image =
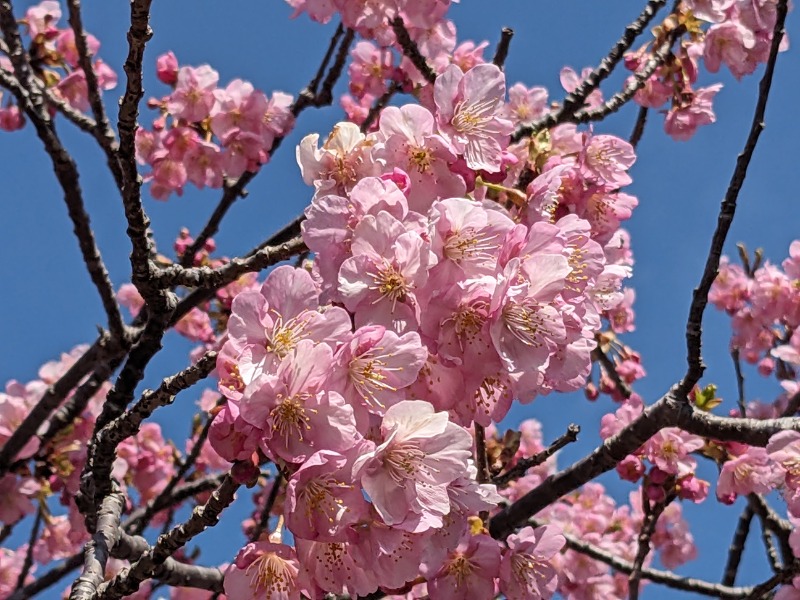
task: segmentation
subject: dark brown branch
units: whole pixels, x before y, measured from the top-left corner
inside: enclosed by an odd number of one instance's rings
[[[503,27],[501,31],[501,37],[496,49],[492,62],[501,69],[503,68],[509,52],[510,44],[514,34],[513,28]]]
[[[671,572],[644,568],[640,571],[643,579],[664,585],[669,588],[723,599],[737,600],[751,597],[754,587],[730,587],[693,578],[679,576]],[[633,571],[634,565],[592,544],[583,541],[569,534],[565,534],[567,548],[604,563],[618,571],[630,575]],[[537,526],[543,524],[533,520],[532,525]]]
[[[159,537],[156,545],[144,552],[141,556],[130,568],[120,573],[98,590],[98,600],[116,599],[137,591],[142,581],[153,576],[155,571],[166,562],[168,558],[195,536],[218,522],[222,511],[234,500],[235,493],[239,486],[229,474],[202,507],[195,507],[190,518],[184,523],[174,528],[168,533]]]
[[[602,365],[603,369],[611,379],[622,396],[626,399],[630,398],[633,392],[629,385],[621,377],[614,362],[602,351],[601,346],[600,335],[596,336],[598,345],[592,352],[592,359],[598,361]]]
[[[162,510],[174,507],[198,494],[212,490],[219,486],[226,474],[221,473],[210,475],[179,485],[175,485],[168,495],[160,494],[146,505],[135,510],[130,514],[124,525],[125,530],[133,534],[139,534],[145,530],[155,514]]]
[[[651,539],[656,527],[659,518],[668,504],[674,499],[674,496],[668,497],[662,502],[657,503],[651,508],[644,488],[642,488],[642,501],[645,512],[645,516],[640,529],[637,552],[633,564],[633,568],[629,576],[629,600],[638,600],[639,596],[640,583],[645,560],[651,549]]]
[[[389,22],[395,34],[397,42],[401,49],[404,55],[408,57],[426,81],[432,84],[436,81],[437,75],[427,62],[426,58],[422,55],[417,45],[411,38],[401,17],[397,16]]]
[[[757,494],[750,494],[748,497],[749,506],[758,517],[763,527],[773,533],[777,539],[780,547],[782,559],[785,564],[790,564],[794,559],[794,554],[789,541],[789,537],[793,530],[793,526],[791,522],[783,519],[776,513],[772,509],[763,497]]]
[[[30,533],[27,549],[22,568],[18,576],[17,583],[15,591],[22,589],[33,564],[33,552],[35,544],[40,532],[40,528],[42,521],[44,508],[40,505],[37,511]]]
[[[518,141],[524,137],[531,136],[543,129],[567,122],[586,122],[584,121],[573,121],[573,117],[584,104],[586,99],[616,67],[632,44],[666,2],[666,0],[650,0],[636,20],[627,26],[623,34],[594,71],[587,76],[575,90],[566,97],[560,109],[538,120],[528,127],[520,128],[512,137],[512,141]],[[649,78],[650,72],[644,80]]]
[[[633,130],[629,139],[629,142],[634,149],[637,147],[642,138],[647,120],[648,112],[649,112],[647,107],[642,106],[639,109],[636,121]]]
[[[740,416],[745,417],[747,416],[746,412],[745,395],[745,382],[741,367],[739,348],[734,348],[731,352],[731,356],[733,361],[737,386],[737,403]]]
[[[702,376],[705,369],[702,359],[701,349],[702,341],[702,322],[710,288],[717,275],[720,260],[726,238],[735,214],[738,196],[745,179],[749,165],[761,133],[765,127],[764,118],[779,48],[785,32],[784,27],[787,10],[787,0],[778,0],[776,19],[769,56],[764,73],[759,85],[759,94],[750,129],[743,151],[738,156],[735,169],[720,208],[717,226],[713,236],[701,280],[693,293],[686,329],[687,363],[687,371],[678,389],[679,397],[685,397]]]
[[[110,336],[106,333],[102,333],[98,339],[58,380],[48,387],[42,397],[7,441],[0,451],[0,476],[7,472],[10,464],[15,458],[17,454],[34,435],[41,425],[59,405],[69,392],[77,386],[80,382],[92,369],[97,362],[103,360],[114,344],[110,344]]]
[[[485,431],[484,427],[478,423],[474,423],[475,443],[475,459],[477,470],[477,479],[478,483],[487,483],[490,479],[490,475],[488,465],[488,460],[486,448]]]
[[[687,410],[679,410],[675,425],[689,433],[722,441],[734,441],[754,446],[765,447],[773,435],[785,430],[800,431],[800,418],[787,418],[762,419],[722,417],[698,410],[693,409],[687,406]]]
[[[307,250],[302,238],[298,237],[276,247],[266,247],[245,258],[235,258],[226,264],[216,269],[206,266],[187,268],[176,265],[165,267],[158,272],[157,277],[163,287],[169,286],[180,285],[191,287],[208,287],[217,289],[234,281],[246,273],[259,271]]]
[[[386,92],[377,99],[371,107],[365,119],[360,126],[361,133],[367,133],[369,129],[380,113],[388,104],[391,99],[397,92],[402,90],[402,86],[397,82],[392,82]]]
[[[180,372],[163,380],[159,388],[155,391],[146,390],[137,403],[103,428],[97,436],[97,450],[101,456],[114,457],[116,448],[124,440],[136,434],[139,430],[140,424],[158,408],[171,404],[178,393],[192,386],[209,375],[216,365],[217,352],[210,351],[205,354],[194,364]]]
[[[673,398],[669,394],[647,409],[641,415],[617,434],[609,438],[589,455],[556,474],[550,476],[535,488],[493,517],[489,524],[490,534],[496,539],[505,539],[515,528],[523,525],[530,518],[554,501],[603,473],[611,470],[628,455],[634,452],[651,437],[663,428],[674,424],[677,407]]]
[[[207,439],[214,417],[209,415],[193,446],[191,451],[178,470],[171,478],[165,488],[148,505],[142,516],[142,523],[148,523],[157,510],[161,510],[166,501],[171,498],[173,491],[181,480],[182,480],[196,462]],[[136,531],[133,533],[138,533],[141,531]]]
[[[740,517],[730,546],[722,580],[722,585],[730,586],[734,585],[740,564],[746,541],[749,534],[754,513],[750,505],[745,507]]]
[[[268,525],[271,512],[277,499],[283,480],[283,478],[280,472],[276,472],[269,494],[261,511],[259,521],[257,522],[249,536],[249,540],[252,542],[258,541]]]
[[[5,71],[2,81],[15,95],[20,108],[29,118],[51,161],[56,178],[63,192],[63,197],[83,259],[90,277],[97,290],[107,316],[108,328],[115,338],[122,339],[126,333],[121,314],[106,267],[96,243],[89,216],[85,209],[78,170],[74,160],[64,147],[56,133],[51,119],[43,100],[43,94],[31,74],[24,51],[20,49],[18,57],[11,56],[15,68],[16,82],[10,80]],[[6,38],[10,36],[15,40],[11,47],[20,42],[18,29],[15,22],[11,25],[5,21],[9,16],[5,11],[11,11],[10,3],[4,2],[0,4],[0,25]]]
[[[94,116],[96,132],[95,137],[106,155],[109,168],[118,187],[122,188],[123,182],[122,170],[117,155],[118,147],[116,137],[108,119],[102,97],[97,77],[92,64],[92,58],[89,52],[86,33],[82,22],[80,0],[68,0],[69,23],[74,33],[75,45],[78,52],[78,62],[86,77],[88,99]]]
[[[92,600],[100,584],[105,580],[105,568],[112,549],[116,544],[120,535],[119,521],[125,502],[123,494],[116,489],[104,497],[97,516],[97,528],[90,541],[86,544],[84,552],[84,569],[73,585],[69,600]]]
[[[499,487],[503,487],[510,482],[523,476],[529,469],[542,464],[561,449],[571,443],[575,442],[580,432],[580,426],[571,423],[568,427],[567,432],[553,442],[549,447],[533,456],[520,459],[514,466],[505,473],[499,475],[493,478],[491,482]]]

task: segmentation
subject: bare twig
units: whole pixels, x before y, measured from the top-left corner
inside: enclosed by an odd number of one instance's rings
[[[272,486],[264,506],[261,511],[259,520],[254,527],[249,536],[250,541],[258,541],[263,533],[267,528],[271,512],[277,499],[283,480],[281,473],[277,471],[272,481]]]
[[[42,521],[44,508],[40,505],[37,510],[33,525],[32,525],[25,557],[21,570],[18,576],[17,583],[15,591],[20,590],[24,585],[33,564],[33,552],[35,544],[40,532],[40,528]]]
[[[647,120],[648,112],[649,112],[647,107],[642,106],[639,109],[636,121],[633,130],[629,139],[629,142],[634,149],[637,147],[642,138]]]
[[[739,348],[735,348],[730,351],[734,366],[737,385],[737,393],[738,391],[737,402],[740,416],[745,417],[747,416],[746,412],[745,397],[745,382],[741,367]]]
[[[659,518],[668,504],[675,498],[668,496],[664,501],[656,503],[653,507],[649,507],[649,501],[646,495],[644,488],[642,488],[642,501],[645,512],[645,516],[641,526],[638,538],[638,549],[633,564],[633,568],[629,576],[629,600],[638,600],[639,594],[640,583],[645,560],[650,551],[651,547],[650,541],[656,527]]]
[[[501,31],[501,37],[496,49],[494,57],[492,62],[501,69],[503,68],[508,55],[510,44],[514,34],[513,28],[503,27]]]
[[[743,511],[740,517],[728,552],[728,556],[723,575],[722,584],[728,586],[734,585],[740,564],[746,541],[749,534],[754,513],[750,505],[747,505]]]
[[[403,20],[399,15],[389,22],[394,32],[398,44],[402,50],[403,54],[408,57],[426,81],[432,84],[438,78],[436,74],[427,62],[426,58],[422,55],[417,45],[411,38]]]
[[[580,426],[571,423],[568,427],[567,432],[554,441],[549,447],[533,456],[520,459],[514,466],[505,473],[499,475],[493,478],[491,482],[499,487],[503,487],[510,482],[523,476],[529,469],[544,463],[552,456],[561,449],[571,443],[575,442],[580,432]]]
[[[386,92],[377,99],[371,107],[365,119],[361,124],[360,129],[362,133],[367,133],[375,120],[381,112],[388,104],[392,97],[399,91],[401,91],[402,87],[398,82],[392,82]]]
[[[121,167],[117,154],[118,147],[116,137],[106,113],[97,77],[92,64],[92,58],[89,51],[85,29],[82,22],[80,0],[68,0],[69,23],[74,33],[75,45],[78,52],[78,62],[86,77],[88,99],[95,119],[96,138],[106,155],[109,167],[118,187],[122,188],[123,180]]]
[[[614,69],[622,59],[634,41],[646,27],[661,7],[665,4],[667,0],[650,0],[636,20],[627,26],[623,34],[594,71],[588,75],[575,90],[566,97],[562,105],[558,110],[543,117],[527,127],[519,129],[512,137],[512,141],[516,142],[525,137],[531,136],[544,129],[566,122],[585,122],[580,120],[574,121],[573,117],[584,103],[586,99]],[[650,77],[650,72],[643,81]]]
[[[611,378],[620,394],[626,399],[630,398],[633,392],[629,385],[621,377],[616,368],[615,363],[601,350],[599,335],[597,337],[598,345],[592,352],[592,359],[598,361],[602,366],[607,375]]]

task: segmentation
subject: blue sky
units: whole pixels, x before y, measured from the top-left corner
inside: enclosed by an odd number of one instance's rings
[[[641,352],[649,376],[635,387],[648,403],[657,400],[684,372],[684,327],[692,290],[699,279],[719,205],[747,133],[757,94],[758,75],[737,82],[726,73],[701,75],[701,84],[725,83],[715,101],[718,123],[704,128],[689,143],[675,143],[662,132],[663,117],[652,113],[631,174],[635,181],[628,191],[641,201],[628,225],[636,258],[635,274],[637,329],[624,340]],[[41,364],[80,343],[89,343],[105,315],[83,266],[55,178],[30,126],[20,132],[0,135],[5,211],[0,224],[6,259],[0,263],[1,300],[0,338],[4,343],[0,380],[31,380]],[[275,90],[296,94],[314,74],[335,25],[322,26],[302,17],[290,22],[291,9],[281,1],[156,0],[153,4],[153,36],[145,56],[145,96],[160,96],[168,90],[154,79],[155,57],[172,49],[182,65],[209,63],[220,72],[221,85],[239,76],[267,92]],[[504,25],[516,30],[506,68],[508,84],[545,85],[556,100],[563,96],[557,77],[561,66],[595,66],[644,4],[627,0],[551,2],[466,0],[450,9],[461,40],[490,41],[489,57]],[[768,260],[783,261],[791,241],[800,236],[797,190],[800,179],[796,100],[800,91],[800,57],[792,50],[780,56],[764,132],[740,197],[740,204],[726,248],[733,255],[736,241],[763,248]],[[312,131],[325,135],[342,114],[338,106],[323,110],[307,109],[286,142],[249,188],[249,196],[234,206],[216,240],[221,254],[232,255],[246,251],[301,212],[311,198],[294,160],[294,145]],[[62,121],[58,130],[78,161],[85,198],[101,250],[116,287],[129,280],[128,243],[121,204],[101,155],[91,140]],[[598,443],[599,417],[614,408],[606,398],[591,404],[579,394],[546,397],[512,411],[511,422],[532,416],[543,421],[546,441],[559,436],[570,421],[582,425],[581,441],[563,451],[559,462],[565,466]],[[718,581],[740,507],[724,507],[712,499],[699,507],[685,506],[699,546],[700,558],[680,571]],[[218,202],[218,192],[191,189],[166,203],[145,199],[161,252],[167,255],[181,226],[197,232]],[[121,74],[126,49],[127,2],[87,3],[84,24],[103,43],[99,55]],[[720,410],[734,407],[735,381],[728,349],[728,318],[710,308],[705,321],[704,354],[708,368],[704,382],[716,382],[725,401]],[[204,563],[228,560],[235,549],[230,541],[240,535],[238,521],[250,507],[245,497],[216,530],[202,536],[231,550],[204,549]],[[165,349],[147,371],[146,386],[185,366],[189,345],[173,333],[165,339]],[[159,417],[176,440],[185,433],[197,391],[181,397]],[[757,535],[751,538],[738,584],[758,582],[768,574]],[[595,127],[597,131],[628,137],[637,112],[633,106]],[[779,387],[747,369],[747,399],[773,399]],[[618,500],[625,500],[631,488],[610,476],[603,479]],[[670,591],[648,585],[644,598],[674,597]],[[606,83],[607,96],[620,86],[622,73]],[[106,95],[112,116],[120,88]],[[796,16],[789,14],[788,31],[792,33]],[[18,4],[19,14],[32,2]],[[144,107],[142,123],[152,114]]]

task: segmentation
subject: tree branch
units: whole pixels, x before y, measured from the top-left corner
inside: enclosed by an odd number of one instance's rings
[[[496,49],[492,62],[502,70],[508,55],[510,44],[514,34],[513,28],[503,27],[501,31],[501,37]]]
[[[650,0],[636,20],[629,24],[621,37],[602,60],[596,69],[585,78],[578,87],[566,97],[560,109],[543,117],[535,122],[530,126],[519,129],[512,137],[512,141],[516,142],[525,137],[534,135],[543,129],[570,121],[579,122],[572,119],[578,109],[584,104],[586,99],[614,69],[622,59],[625,53],[631,46],[633,42],[642,32],[667,0]],[[650,72],[644,80],[649,78]]]
[[[722,584],[728,586],[734,585],[747,538],[749,534],[754,513],[750,505],[745,507],[740,517],[729,549],[728,556],[723,575]]]
[[[426,81],[432,84],[436,81],[437,75],[427,62],[426,58],[422,55],[417,45],[411,38],[402,18],[399,15],[389,22],[395,34],[397,42],[405,56],[408,57]]]
[[[168,558],[195,536],[219,521],[220,514],[234,499],[235,493],[239,486],[230,475],[227,475],[218,488],[212,494],[210,499],[203,506],[195,508],[189,520],[173,529],[167,534],[159,536],[156,545],[144,552],[129,569],[124,570],[108,582],[102,585],[98,591],[98,600],[106,600],[117,599],[137,591],[141,582],[152,576],[157,569],[166,562]]]
[[[787,12],[787,0],[778,0],[776,19],[769,56],[764,73],[759,85],[759,93],[749,133],[743,150],[738,156],[735,169],[721,205],[716,229],[713,236],[703,273],[699,284],[694,290],[686,327],[687,371],[678,388],[678,396],[682,398],[686,396],[702,376],[705,369],[701,356],[702,334],[702,321],[711,286],[716,277],[724,244],[735,214],[738,196],[745,179],[748,167],[761,133],[765,127],[764,118],[779,48],[785,32],[784,25]]]
[[[520,459],[514,466],[505,473],[497,476],[492,479],[492,483],[499,487],[503,487],[510,482],[523,476],[529,469],[542,464],[564,447],[571,443],[575,442],[580,432],[580,426],[571,423],[568,427],[567,432],[553,442],[549,447],[533,456]]]

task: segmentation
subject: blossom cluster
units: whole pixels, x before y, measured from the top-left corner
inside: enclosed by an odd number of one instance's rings
[[[480,483],[472,458],[472,424],[488,426],[504,418],[515,398],[525,403],[544,393],[579,389],[585,382],[602,317],[625,301],[619,285],[630,273],[630,253],[620,246],[619,221],[628,217],[637,200],[617,190],[631,181],[626,172],[635,159],[631,147],[616,137],[581,133],[568,126],[555,132],[539,173],[515,203],[503,200],[513,191],[499,182],[510,176],[504,151],[512,127],[504,117],[505,77],[495,65],[478,64],[465,73],[453,64],[435,81],[432,110],[418,105],[385,108],[376,132],[364,135],[353,123],[339,123],[320,148],[317,134],[306,137],[296,151],[303,178],[316,190],[302,227],[304,242],[314,254],[309,270],[284,266],[273,270],[259,290],[247,289],[234,297],[218,361],[219,391],[227,398],[208,436],[218,453],[230,461],[275,461],[288,479],[282,514],[296,547],[261,541],[244,548],[225,578],[228,595],[270,596],[288,581],[312,598],[327,593],[368,594],[379,587],[396,590],[422,574],[431,598],[489,597],[497,584],[510,597],[551,594],[555,587],[555,570],[539,591],[535,572],[555,554],[557,529],[525,530],[505,549],[485,534],[476,518],[501,500],[491,485]],[[512,559],[518,550],[538,559]]]
[[[148,104],[160,112],[150,130],[139,128],[136,135],[137,160],[152,169],[144,178],[150,182],[150,193],[154,198],[164,200],[174,192],[181,196],[188,181],[199,188],[221,188],[225,178],[236,178],[247,172],[254,172],[269,160],[274,144],[291,130],[295,121],[291,111],[292,97],[282,92],[275,92],[269,97],[245,81],[236,78],[225,87],[219,87],[219,74],[208,65],[179,67],[175,54],[168,52],[157,59],[157,75],[160,81],[172,87],[172,92],[161,99],[151,99]]]
[[[90,438],[105,398],[111,386],[106,382],[97,388],[70,427],[64,428],[43,445],[35,435],[14,457],[18,466],[0,479],[0,525],[11,527],[26,516],[38,511],[43,513],[42,527],[31,551],[34,572],[37,565],[46,566],[80,552],[89,538],[84,521],[75,501],[80,485],[80,475],[87,458],[86,440]],[[177,450],[165,442],[160,426],[155,423],[144,423],[137,435],[123,441],[117,448],[117,457],[113,464],[113,476],[130,499],[128,509],[146,505],[159,495],[176,471]],[[0,446],[4,445],[45,393],[88,349],[80,345],[56,361],[48,362],[40,368],[37,379],[25,384],[12,380],[0,394]],[[14,551],[4,549],[0,551],[0,598],[6,597],[14,591],[28,551],[28,545],[24,544]],[[229,468],[230,464],[219,457],[210,445],[204,445],[198,459],[198,471]],[[111,560],[108,573],[113,574],[126,566],[123,561]],[[74,391],[64,399],[63,408],[77,401]],[[154,522],[164,522],[167,513],[162,511],[155,516]],[[147,598],[149,586],[143,586],[137,597]],[[197,435],[196,431],[188,440],[187,455]]]
[[[37,66],[36,73],[41,86],[51,92],[56,99],[63,101],[76,110],[88,111],[90,106],[86,76],[79,63],[80,59],[76,43],[74,30],[70,27],[61,28],[57,25],[62,15],[60,4],[55,0],[45,0],[28,9],[22,22],[30,41],[28,52]],[[24,115],[19,106],[10,98],[0,109],[0,130],[11,131],[21,129],[25,123]],[[100,90],[113,89],[117,83],[117,74],[104,62],[98,58],[91,63]],[[93,35],[86,33],[86,42],[90,57],[96,57],[101,44]],[[0,69],[13,74],[12,62],[3,55],[0,59]],[[4,93],[0,92],[0,102]]]
[[[674,140],[689,140],[699,127],[716,121],[713,109],[713,99],[722,87],[721,82],[704,87],[695,87],[700,70],[699,63],[701,58],[707,72],[717,73],[724,64],[737,79],[751,74],[768,58],[777,12],[777,3],[772,0],[684,0],[675,20],[658,29],[651,47],[656,47],[679,29],[685,30],[689,35],[648,80],[634,98],[643,107],[659,109],[666,104],[664,129]],[[648,60],[651,46],[646,44],[641,49],[626,56],[626,67],[635,72]],[[787,38],[783,37],[781,49],[788,48]]]

